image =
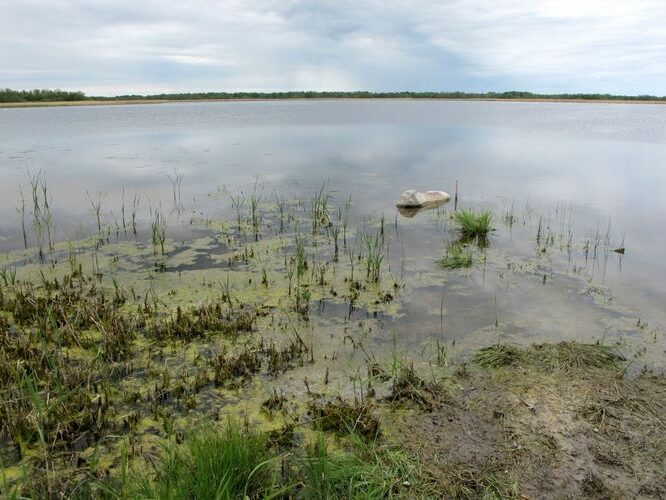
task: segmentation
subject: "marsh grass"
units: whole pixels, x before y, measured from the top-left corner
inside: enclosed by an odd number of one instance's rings
[[[521,364],[532,365],[543,369],[555,371],[570,371],[579,369],[602,368],[617,369],[625,359],[614,346],[580,343],[571,341],[553,344],[539,344],[528,347],[522,347],[513,345],[497,344],[478,350],[474,357],[474,362],[480,366],[490,368],[497,368],[505,366],[513,366]]]
[[[483,348],[476,352],[473,359],[477,365],[487,368],[496,368],[514,365],[525,360],[525,353],[523,348],[517,346],[502,344],[497,344]]]
[[[435,490],[429,491],[427,481],[414,460],[403,452],[358,439],[351,439],[351,450],[331,453],[323,436],[319,435],[308,454],[298,462],[301,476],[301,487],[298,491],[296,497],[310,499],[336,499],[340,498],[375,499],[398,497],[410,498],[410,488],[418,486],[418,496],[428,497],[428,492],[434,496]]]
[[[282,452],[270,439],[270,433],[264,434],[246,428],[231,420],[224,432],[217,432],[211,426],[188,434],[183,445],[169,443],[163,450],[161,459],[154,464],[154,472],[148,475],[129,471],[125,457],[119,476],[111,481],[97,482],[94,486],[108,497],[120,499],[147,498],[166,500],[185,498],[207,499],[266,498],[333,499],[341,498],[378,499],[394,497],[409,497],[410,489],[417,488],[420,495],[434,494],[436,490],[422,471],[417,461],[404,452],[374,442],[369,442],[352,435],[345,440],[344,449],[330,450],[325,434],[318,432],[313,443],[304,449]]]
[[[151,223],[151,243],[152,241],[154,255],[157,255],[157,248],[159,247],[162,255],[166,254],[164,245],[166,240],[166,218],[162,214],[160,210],[156,209],[153,215],[153,219]]]
[[[44,244],[48,244],[49,253],[53,260],[54,244],[53,238],[54,226],[54,220],[53,213],[50,206],[50,197],[47,186],[47,182],[41,171],[35,174],[29,174],[30,191],[32,196],[33,208],[32,212],[33,218],[33,225],[38,251],[38,255],[41,263],[45,263]],[[22,227],[25,245],[27,242],[27,238],[25,234],[25,225],[24,221],[25,205],[21,188],[21,205],[20,210],[22,217]]]
[[[381,273],[381,267],[384,260],[384,237],[382,232],[378,231],[374,235],[366,233],[363,234],[363,239],[365,246],[366,253],[365,257],[366,273],[366,280],[373,283],[377,283],[380,281]]]
[[[448,245],[447,247],[445,256],[438,261],[439,266],[445,269],[453,269],[468,268],[473,265],[473,257],[471,252],[462,242],[455,242]]]
[[[476,213],[470,210],[464,210],[453,213],[453,218],[457,225],[461,237],[470,240],[485,240],[493,230],[492,223],[492,213],[486,210]]]
[[[256,178],[253,187],[253,191],[250,198],[251,206],[251,223],[254,231],[255,241],[258,239],[258,235],[260,228],[260,214],[259,209],[263,194],[263,189],[258,193],[258,178]]]
[[[313,235],[317,234],[320,228],[324,228],[328,234],[329,227],[332,225],[329,210],[329,203],[331,199],[331,195],[328,190],[328,181],[325,181],[321,186],[319,190],[310,201],[310,213],[312,232]]]
[[[99,193],[97,199],[93,200],[89,193],[86,191],[87,196],[90,202],[95,219],[99,238],[100,243],[103,239],[102,225],[101,218],[101,207],[102,203],[103,193]]]
[[[21,218],[21,224],[22,238],[25,250],[29,249],[28,248],[27,234],[25,216],[26,209],[25,198],[22,187],[19,188],[20,200],[20,205],[15,209],[19,214]]]
[[[163,457],[152,478],[139,474],[129,474],[123,482],[105,490],[115,491],[116,498],[133,498],[178,499],[183,498],[214,499],[260,498],[278,489],[278,483],[273,462],[276,456],[271,453],[266,435],[242,429],[240,424],[230,420],[225,431],[220,433],[209,427],[200,430],[188,436],[184,445],[171,444],[165,448]]]
[[[330,431],[342,434],[355,434],[366,440],[376,440],[380,434],[380,421],[372,412],[370,406],[366,404],[356,404],[352,405],[339,398],[338,399],[322,403],[314,402],[310,403],[310,414],[315,417],[313,424],[315,427],[324,431]]]

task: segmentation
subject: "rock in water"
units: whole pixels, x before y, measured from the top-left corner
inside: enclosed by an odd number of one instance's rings
[[[407,190],[402,193],[397,204],[397,208],[418,208],[427,207],[431,205],[438,206],[449,201],[450,199],[450,195],[442,191],[431,191],[421,192],[414,190]]]

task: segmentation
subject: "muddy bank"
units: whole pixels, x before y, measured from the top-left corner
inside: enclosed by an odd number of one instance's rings
[[[534,360],[504,357],[496,367],[483,368],[477,363],[461,366],[457,371],[449,396],[430,411],[411,410],[396,420],[394,431],[396,438],[420,459],[447,497],[475,497],[487,495],[505,498],[663,498],[666,493],[666,423],[663,418],[666,407],[666,378],[645,373],[631,378],[624,377],[620,366],[585,366],[545,365]],[[532,347],[523,351],[532,354],[538,348]]]

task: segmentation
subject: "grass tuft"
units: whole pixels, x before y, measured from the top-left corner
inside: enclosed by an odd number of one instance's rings
[[[501,344],[497,344],[480,349],[474,356],[474,362],[480,366],[488,368],[497,368],[505,366],[513,366],[519,363],[530,364],[546,370],[557,371],[570,371],[578,369],[595,368],[618,368],[625,359],[613,346],[581,343],[573,341],[552,344],[548,343],[538,344],[524,348],[517,346]]]
[[[613,346],[594,344],[589,344],[574,342],[562,342],[555,344],[542,344],[536,345],[531,348],[531,355],[538,364],[551,369],[569,371],[576,369],[593,368],[617,368],[625,359]]]
[[[473,257],[471,252],[467,249],[465,245],[459,242],[456,242],[448,245],[445,256],[437,262],[443,269],[453,269],[468,268],[472,266],[473,262]]]
[[[501,344],[497,344],[483,348],[476,352],[473,359],[477,365],[487,368],[497,368],[505,366],[512,366],[525,359],[525,354],[523,349],[517,346]]]
[[[494,230],[492,227],[492,213],[486,210],[482,211],[478,214],[470,210],[463,210],[453,214],[454,221],[458,224],[458,229],[462,238],[469,239],[483,239],[487,238],[490,232]]]
[[[242,430],[239,424],[230,421],[225,432],[219,433],[211,428],[206,428],[190,435],[183,446],[172,445],[166,449],[165,455],[154,478],[150,479],[144,475],[131,475],[121,489],[123,498],[144,498],[165,499],[188,498],[213,498],[224,499],[261,497],[274,489],[276,482],[270,462],[272,457],[269,449],[267,437],[261,434]]]
[[[410,498],[408,490],[412,483],[417,482],[422,474],[417,469],[413,460],[402,452],[376,446],[359,441],[356,444],[357,449],[351,452],[344,451],[332,453],[328,451],[324,437],[320,434],[310,452],[301,461],[302,487],[298,493],[297,498],[327,499],[348,498],[378,499],[396,496]]]

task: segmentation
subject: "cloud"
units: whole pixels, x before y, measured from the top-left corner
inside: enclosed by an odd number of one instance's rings
[[[324,90],[501,90],[520,89],[549,92],[578,91],[664,94],[661,83],[666,75],[666,26],[661,21],[666,14],[666,4],[658,0],[629,2],[616,0],[549,0],[541,2],[522,0],[380,1],[245,0],[215,1],[194,0],[185,2],[111,0],[6,0],[0,20],[0,85],[16,88],[59,87],[104,93],[235,90],[263,91],[301,89]]]

